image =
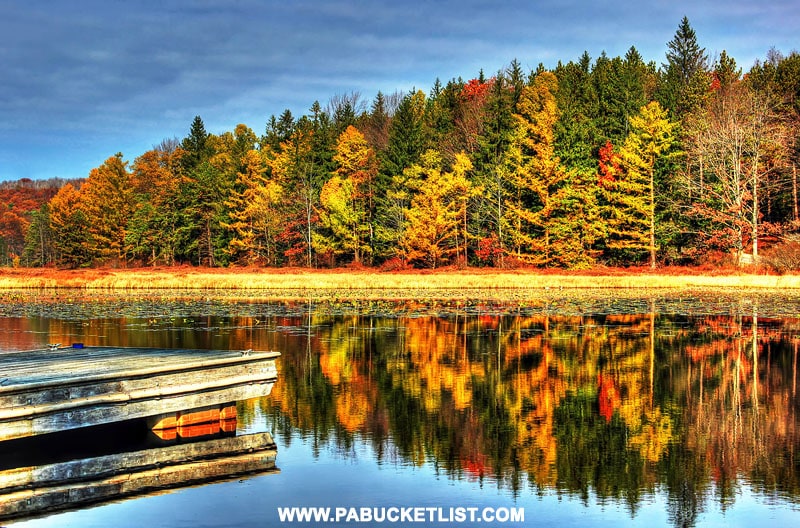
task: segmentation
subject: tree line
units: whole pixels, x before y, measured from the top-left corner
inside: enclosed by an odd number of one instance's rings
[[[85,181],[68,183],[25,219],[25,241],[14,245],[18,261],[31,266],[166,265],[185,263],[211,266],[242,265],[327,267],[352,264],[385,267],[497,266],[588,267],[598,264],[629,265],[695,264],[718,257],[738,263],[759,259],[759,247],[790,241],[800,229],[796,171],[800,117],[800,55],[772,50],[745,73],[725,51],[711,60],[685,17],[667,47],[665,64],[647,63],[633,46],[622,58],[584,54],[576,60],[526,72],[516,59],[492,76],[436,82],[429,92],[379,94],[369,103],[354,93],[333,97],[325,108],[315,101],[306,114],[296,118],[289,110],[268,120],[262,136],[243,124],[221,134],[209,134],[200,116],[194,118],[186,138],[167,140],[129,162],[119,153],[91,171]]]

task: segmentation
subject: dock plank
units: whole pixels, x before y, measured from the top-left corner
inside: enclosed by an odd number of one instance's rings
[[[62,348],[54,351],[41,350],[0,354],[0,393],[12,391],[20,387],[35,387],[38,383],[53,384],[68,384],[75,381],[98,380],[118,377],[123,375],[127,377],[152,375],[161,372],[173,372],[211,367],[226,364],[243,364],[277,358],[279,352],[253,352],[244,356],[241,351],[206,350],[198,349],[159,349],[116,347],[88,347],[83,349]]]
[[[269,432],[249,435],[124,453],[71,461],[30,468],[19,468],[0,472],[0,521],[83,507],[89,504],[160,492],[164,490],[196,485],[243,476],[278,472],[275,465],[277,450]]]

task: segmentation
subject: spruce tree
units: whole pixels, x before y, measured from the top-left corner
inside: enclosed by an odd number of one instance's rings
[[[710,82],[708,72],[708,58],[704,49],[699,46],[694,29],[690,25],[688,18],[684,16],[676,31],[675,36],[668,44],[667,63],[662,64],[662,84],[660,92],[660,101],[665,108],[672,111],[675,117],[681,120],[688,114],[700,106],[708,92]]]

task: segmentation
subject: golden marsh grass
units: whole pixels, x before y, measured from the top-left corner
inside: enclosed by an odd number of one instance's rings
[[[326,270],[211,269],[179,267],[151,269],[89,269],[85,270],[11,269],[0,270],[0,289],[24,289],[77,288],[91,290],[285,290],[313,292],[317,290],[386,291],[413,290],[492,290],[581,289],[714,289],[734,290],[745,289],[800,290],[800,275],[723,274],[719,275],[629,272],[576,274],[571,272],[556,273],[519,270],[494,270],[381,272],[369,270]]]

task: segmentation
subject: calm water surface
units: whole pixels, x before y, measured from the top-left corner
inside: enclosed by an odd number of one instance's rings
[[[278,381],[268,397],[239,403],[238,435],[270,431],[277,442],[277,471],[10,522],[15,526],[126,526],[259,527],[279,525],[278,507],[410,507],[524,508],[525,523],[481,523],[490,526],[710,526],[797,525],[800,521],[800,402],[797,385],[800,339],[800,300],[761,296],[601,299],[548,298],[547,302],[351,302],[260,302],[221,297],[100,298],[92,300],[62,293],[49,296],[7,295],[0,303],[0,351],[36,348],[51,342],[99,345],[280,350]],[[465,526],[470,524],[427,522],[420,526]]]

